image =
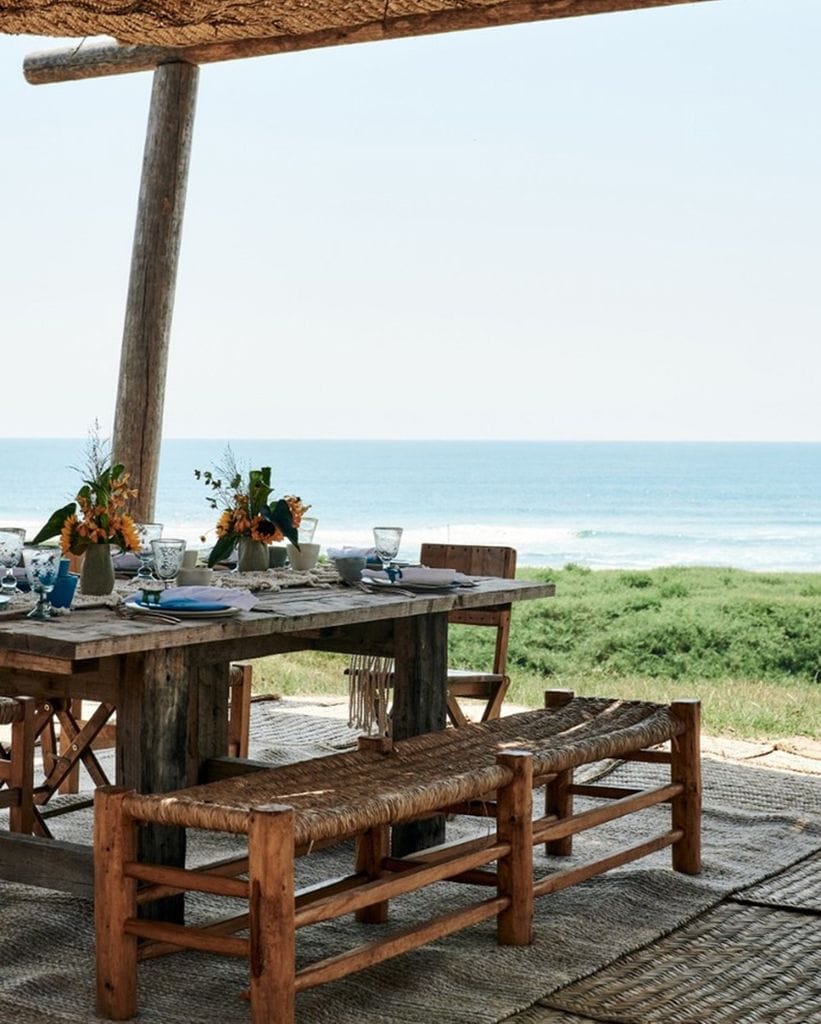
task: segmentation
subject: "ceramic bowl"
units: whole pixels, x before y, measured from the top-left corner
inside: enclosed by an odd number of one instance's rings
[[[340,577],[347,583],[358,583],[361,579],[361,571],[365,568],[366,560],[364,556],[346,556],[333,559],[334,565]]]
[[[320,544],[315,544],[301,543],[299,549],[290,544],[286,545],[289,560],[291,567],[297,570],[308,570],[314,568],[317,562],[320,550]]]

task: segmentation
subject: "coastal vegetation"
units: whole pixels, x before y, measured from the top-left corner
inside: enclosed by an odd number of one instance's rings
[[[512,683],[510,701],[540,707],[545,687],[566,687],[584,695],[601,695],[665,701],[679,697],[698,697],[703,701],[705,731],[744,738],[799,736],[821,737],[821,574],[754,573],[722,568],[665,568],[637,571],[595,571],[570,564],[561,569],[524,569],[519,576],[556,582],[557,598],[514,606],[508,663]],[[344,659],[326,655],[300,654],[269,659],[259,667],[260,689],[282,693],[345,693]],[[492,631],[455,626],[451,631],[451,664],[480,668],[490,663]]]

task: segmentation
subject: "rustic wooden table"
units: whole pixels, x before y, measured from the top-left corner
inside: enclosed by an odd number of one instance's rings
[[[257,609],[226,618],[188,619],[174,626],[145,616],[122,619],[111,609],[78,610],[47,623],[15,618],[0,621],[0,694],[81,698],[114,703],[117,710],[117,782],[144,792],[172,791],[200,780],[207,760],[225,754],[229,662],[306,649],[391,655],[396,659],[393,726],[396,739],[446,727],[447,614],[456,608],[496,607],[523,600],[554,596],[553,585],[516,580],[484,579],[473,589],[410,596],[388,592],[368,593],[345,587],[291,589],[262,595]],[[93,887],[90,847],[0,832],[0,877],[89,896]],[[185,861],[185,836],[178,829],[158,828],[144,830],[142,851],[153,860],[178,865]],[[419,825],[419,846],[436,841],[439,833],[425,834],[425,823]]]

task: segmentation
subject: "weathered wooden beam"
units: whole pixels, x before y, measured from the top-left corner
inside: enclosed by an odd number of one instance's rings
[[[272,4],[258,5],[268,11],[267,22],[250,21],[228,28],[222,25],[192,42],[179,37],[171,42],[167,25],[153,33],[149,25],[136,40],[129,32],[124,15],[86,16],[90,23],[84,31],[66,26],[60,34],[113,34],[126,46],[110,42],[81,42],[75,47],[30,55],[24,62],[24,75],[31,84],[44,84],[152,70],[162,64],[177,61],[201,64],[342,45],[572,17],[703,2],[707,0],[514,0],[463,7],[452,7],[449,1],[436,10],[426,9],[420,13],[391,14],[396,4],[387,3],[385,17],[296,31],[284,31],[275,24],[276,9]],[[53,0],[48,11],[63,7],[76,7],[78,19],[86,10],[85,5],[67,0]],[[9,17],[0,14],[0,31],[46,31],[7,27]]]
[[[163,64],[155,70],[143,164],[122,346],[112,448],[115,459],[125,465],[138,492],[132,511],[137,519],[146,523],[154,519],[168,355],[199,71],[196,66],[185,63]]]

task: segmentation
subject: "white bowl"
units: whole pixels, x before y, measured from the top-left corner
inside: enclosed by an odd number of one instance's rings
[[[299,549],[288,543],[286,547],[290,564],[295,570],[308,570],[314,568],[317,563],[320,550],[320,544],[301,543]]]

